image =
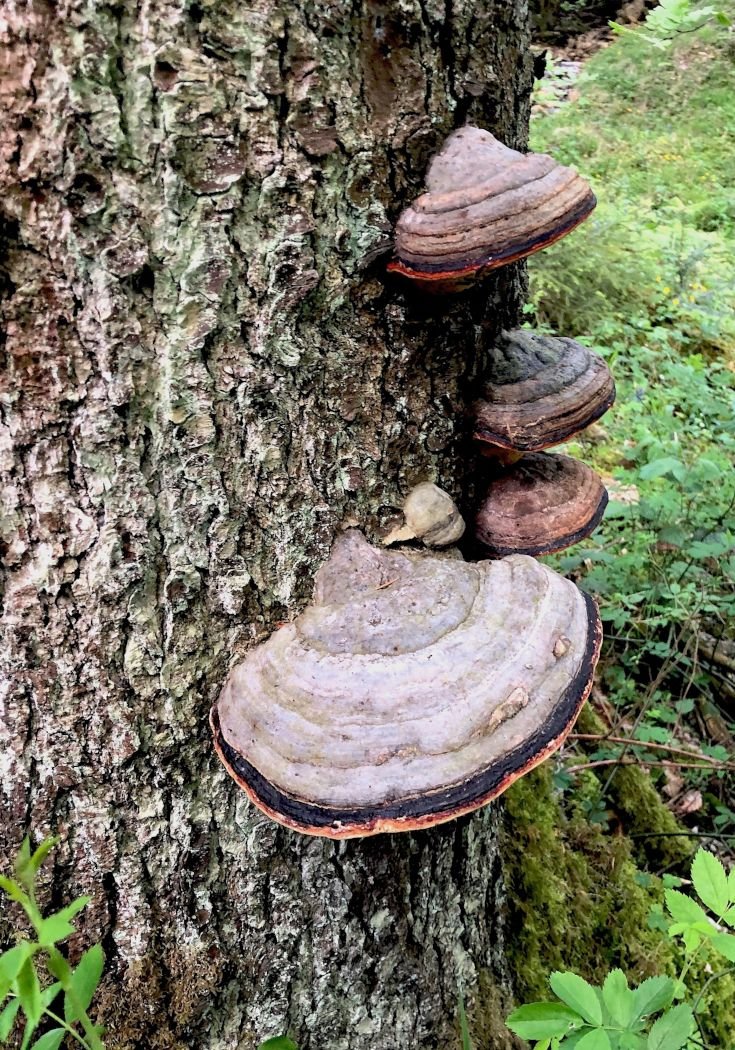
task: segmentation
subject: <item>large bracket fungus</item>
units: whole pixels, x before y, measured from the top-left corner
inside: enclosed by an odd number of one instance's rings
[[[395,242],[397,259],[389,264],[388,269],[436,291],[461,290],[494,269],[523,258],[554,243],[581,223],[595,207],[596,199],[588,184],[572,169],[561,165],[548,155],[531,153],[524,155],[500,143],[491,133],[468,124],[451,134],[431,163],[426,178],[427,191],[402,213],[397,223]]]
[[[522,452],[538,451],[564,441],[583,430],[603,415],[615,401],[615,387],[612,375],[603,359],[572,339],[551,337],[527,330],[516,330],[501,335],[489,352],[489,365],[483,397],[474,404],[475,439],[493,446]]]
[[[595,603],[574,585],[531,558],[521,556],[472,564],[435,555],[391,552],[372,548],[358,531],[349,531],[337,538],[330,558],[317,573],[313,605],[251,652],[232,671],[210,716],[217,750],[228,771],[258,807],[278,822],[306,834],[343,838],[417,829],[442,823],[487,803],[556,749],[568,734],[590,689],[602,634]]]
[[[599,476],[585,464],[568,456],[544,453],[530,453],[491,481],[476,517],[475,537],[493,557],[499,557],[516,552],[535,556],[549,554],[562,550],[591,534],[602,519],[608,500],[608,494]]]

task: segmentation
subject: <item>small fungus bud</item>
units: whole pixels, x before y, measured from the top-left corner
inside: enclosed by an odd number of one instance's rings
[[[553,649],[553,654],[558,660],[568,652],[571,642],[568,638],[561,637],[556,640]]]
[[[393,530],[383,541],[385,546],[415,538],[420,540],[428,547],[441,547],[457,542],[465,532],[465,523],[451,497],[443,490],[431,482],[423,482],[413,488],[407,497],[403,508],[405,525]]]

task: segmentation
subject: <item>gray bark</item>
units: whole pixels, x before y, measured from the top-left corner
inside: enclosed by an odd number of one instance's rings
[[[484,340],[517,317],[523,282],[513,266],[473,295],[427,302],[384,278],[384,251],[398,210],[420,189],[428,157],[451,129],[470,118],[517,148],[525,144],[530,76],[524,0],[356,0],[348,5],[316,0],[233,0],[5,1],[1,195],[7,254],[0,441],[4,648],[0,730],[0,856],[9,856],[24,834],[61,833],[49,895],[93,894],[71,951],[102,937],[109,961],[99,1006],[111,1048],[246,1048],[287,1029],[303,1049],[446,1048],[455,1043],[456,982],[504,981],[496,813],[493,808],[432,832],[334,844],[280,830],[254,809],[221,770],[211,747],[206,715],[232,661],[302,606],[338,528],[357,524],[373,537],[393,520],[408,487],[427,477],[445,486],[465,510],[472,495],[473,464],[464,413],[477,378]]]

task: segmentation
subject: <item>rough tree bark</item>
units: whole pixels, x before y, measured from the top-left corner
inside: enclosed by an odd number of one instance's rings
[[[525,143],[530,82],[525,0],[252,0],[25,0],[5,0],[1,144],[6,337],[0,402],[1,536],[5,630],[0,769],[0,856],[13,852],[24,832],[62,834],[48,894],[92,893],[74,950],[102,936],[109,963],[100,1003],[110,1048],[252,1048],[265,1036],[288,1030],[303,1049],[446,1048],[455,1044],[456,981],[505,980],[498,901],[503,888],[494,808],[432,832],[334,844],[280,830],[250,806],[220,769],[210,742],[206,715],[232,660],[303,604],[337,529],[357,523],[375,538],[415,481],[432,477],[465,504],[471,491],[471,453],[463,414],[477,377],[483,341],[516,317],[523,284],[516,267],[503,272],[478,295],[429,304],[384,279],[384,252],[397,211],[420,189],[428,158],[447,133],[470,118],[517,148]]]

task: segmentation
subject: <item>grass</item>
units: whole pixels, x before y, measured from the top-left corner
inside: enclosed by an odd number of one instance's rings
[[[732,162],[735,151],[735,94],[732,90],[732,65],[735,58],[735,42],[725,29],[719,28],[688,37],[662,52],[627,35],[591,58],[579,83],[580,97],[553,115],[536,120],[532,129],[533,148],[551,150],[562,162],[578,164],[598,189],[602,200],[626,201],[637,207],[643,219],[676,214],[687,224],[699,229],[721,229],[731,237],[735,228],[735,188],[732,184]],[[702,224],[702,213],[708,209],[712,219]]]
[[[663,53],[628,35],[591,58],[578,85],[580,97],[552,115],[537,119],[532,128],[532,146],[580,169],[590,180],[601,202],[591,220],[571,237],[530,263],[538,317],[555,327],[581,326],[578,331],[603,341],[622,335],[632,346],[641,323],[662,327],[677,348],[724,353],[729,361],[735,360],[735,267],[732,260],[735,237],[735,190],[731,175],[735,149],[735,93],[731,90],[735,42],[722,27],[687,37]]]

